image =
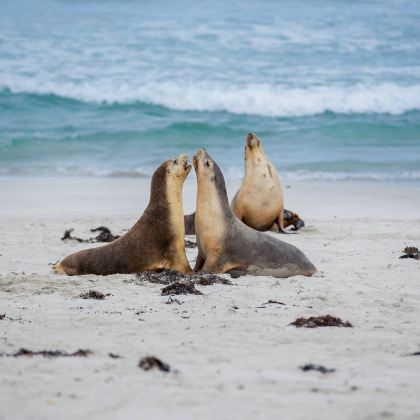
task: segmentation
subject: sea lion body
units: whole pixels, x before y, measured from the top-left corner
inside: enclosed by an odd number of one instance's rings
[[[245,153],[245,174],[241,186],[233,198],[231,205],[233,211],[236,216],[247,225],[252,228],[259,231],[269,231],[288,233],[284,229],[293,225],[293,230],[297,230],[304,226],[304,223],[297,214],[284,208],[284,197],[279,175],[275,168],[265,153],[262,147],[261,142],[254,133],[249,133],[246,140]],[[186,234],[195,234],[195,222],[194,224],[195,212],[184,217]]]
[[[194,165],[197,175],[197,199],[195,219],[195,229],[197,237],[197,244],[199,252],[194,270],[196,271],[201,269],[207,272],[223,273],[228,272],[235,276],[244,274],[261,275],[268,275],[276,277],[288,277],[296,275],[310,276],[316,272],[316,268],[302,252],[294,246],[279,240],[269,235],[255,230],[247,226],[234,215],[229,204],[223,175],[219,167],[210,157],[205,150],[201,149],[194,157]]]
[[[240,188],[235,195],[231,206],[235,215],[247,225],[258,231],[266,231],[268,230],[285,232],[285,227],[294,224],[296,230],[303,226],[304,224],[295,213],[289,212],[285,215],[284,202],[284,197],[279,175],[262,148],[261,142],[255,134],[249,133],[246,140],[245,151],[245,174]]]
[[[65,273],[69,275],[78,275],[89,274],[106,275],[118,273],[133,273],[145,271],[158,271],[164,269],[169,269],[182,272],[190,272],[191,270],[185,254],[184,239],[184,219],[182,204],[182,187],[185,179],[191,169],[186,156],[182,155],[174,160],[169,160],[163,163],[155,172],[152,178],[150,200],[148,205],[142,216],[127,233],[114,241],[104,246],[80,251],[70,255],[57,264],[53,268],[56,273]]]

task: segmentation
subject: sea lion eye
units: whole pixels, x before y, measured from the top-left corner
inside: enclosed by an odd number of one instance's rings
[[[174,159],[173,162],[175,165],[177,163],[177,159]]]
[[[205,165],[208,167],[210,167],[210,161],[208,160],[206,160]]]

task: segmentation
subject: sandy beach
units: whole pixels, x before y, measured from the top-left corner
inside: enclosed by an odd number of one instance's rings
[[[287,207],[298,212],[307,223],[297,235],[279,235],[279,239],[295,244],[309,256],[320,271],[312,278],[297,277],[286,279],[248,276],[232,280],[233,285],[196,286],[204,295],[177,295],[179,303],[167,304],[168,296],[161,296],[162,284],[138,283],[133,275],[67,277],[53,274],[49,265],[76,250],[98,245],[60,241],[65,229],[74,228],[74,235],[86,238],[94,235],[88,230],[104,224],[117,234],[133,225],[147,204],[150,179],[16,178],[1,180],[0,315],[6,315],[0,322],[0,353],[14,353],[22,347],[33,351],[59,350],[71,353],[80,349],[93,351],[86,357],[45,358],[41,356],[0,357],[0,419],[121,419],[136,418],[217,419],[272,418],[297,419],[411,419],[420,418],[420,356],[408,355],[420,351],[420,262],[412,259],[398,259],[406,245],[420,246],[420,187],[407,185],[364,183],[284,183]],[[298,328],[288,325],[297,318],[328,314],[352,323],[353,328]],[[138,367],[139,359],[152,354],[171,366],[171,372],[144,371]],[[184,187],[184,208],[187,213],[194,209],[195,183],[192,176]],[[302,371],[299,367],[310,363],[336,370],[326,374]],[[84,300],[79,295],[92,289],[108,294],[104,300]],[[240,183],[228,182],[230,197]],[[192,264],[197,250],[187,249],[188,258]],[[269,299],[285,304],[268,304]]]

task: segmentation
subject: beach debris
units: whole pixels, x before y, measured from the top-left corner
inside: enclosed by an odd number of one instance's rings
[[[196,248],[197,245],[196,242],[189,240],[185,239],[184,242],[185,248]]]
[[[161,360],[154,356],[149,356],[142,358],[139,362],[139,367],[146,371],[157,368],[161,371],[166,372],[170,372],[170,366],[166,363],[162,362]]]
[[[193,280],[196,285],[207,286],[213,285],[215,284],[232,285],[231,281],[220,276],[214,274],[204,273],[195,273],[194,275],[193,273],[194,280]]]
[[[94,290],[89,290],[88,292],[82,293],[79,296],[84,299],[94,299],[101,300],[105,299],[105,294],[104,294],[101,292]]]
[[[12,321],[20,321],[24,322],[21,317],[17,318],[13,318],[9,316],[6,315],[6,313],[2,314],[0,314],[0,320],[7,320],[5,319]],[[31,321],[24,321],[27,322],[33,322]]]
[[[178,305],[182,305],[184,303],[180,301],[172,296],[169,296],[168,300],[164,303],[166,304],[170,304],[177,303]]]
[[[117,354],[113,353],[108,353],[108,355],[110,358],[117,359],[121,358],[121,356]]]
[[[202,292],[201,292],[195,288],[195,284],[192,282],[179,281],[175,281],[175,282],[165,287],[161,290],[161,295],[163,296],[176,295],[185,294],[189,294],[202,295]]]
[[[273,300],[267,300],[269,301],[265,302],[260,306],[254,307],[257,309],[265,309],[266,307],[266,305],[272,304],[283,305],[287,305],[284,303],[279,301]]]
[[[340,318],[329,315],[322,316],[315,316],[307,318],[302,317],[298,318],[293,322],[290,325],[297,327],[313,328],[320,327],[353,327],[351,323],[347,321],[343,322]]]
[[[113,235],[108,227],[102,226],[89,230],[93,233],[96,232],[101,232],[93,239],[97,242],[111,242],[119,238],[121,236],[119,235]]]
[[[418,248],[414,247],[405,247],[403,251],[404,253],[405,254],[401,256],[398,258],[403,259],[410,258],[419,260],[420,258],[420,254]]]
[[[35,351],[29,350],[25,348],[21,348],[15,353],[0,353],[0,357],[16,357],[25,356],[29,357],[36,356],[42,356],[47,358],[66,357],[85,357],[93,353],[92,351],[88,350],[80,349],[72,353],[69,353],[57,350],[49,350]]]
[[[232,283],[228,280],[220,276],[215,275],[215,274],[199,272],[189,274],[181,273],[176,271],[168,270],[163,270],[160,272],[147,271],[140,273],[136,273],[136,279],[140,282],[146,281],[151,283],[155,283],[167,285],[177,281],[191,282],[202,286],[206,286],[210,285],[217,284],[231,285]]]
[[[312,364],[306,364],[304,365],[299,367],[300,369],[301,370],[305,372],[310,371],[316,371],[322,373],[322,374],[326,374],[335,372],[335,369],[326,368],[325,366]]]
[[[97,232],[101,232],[94,238],[84,239],[72,236],[73,228],[66,230],[65,231],[61,240],[65,241],[68,240],[72,240],[76,241],[80,243],[84,243],[107,242],[111,242],[120,237],[119,235],[113,235],[110,230],[110,229],[104,226],[101,226],[90,230],[92,233]]]
[[[268,301],[262,304],[263,305],[271,304],[286,305],[285,303],[279,301],[273,300],[268,300]]]

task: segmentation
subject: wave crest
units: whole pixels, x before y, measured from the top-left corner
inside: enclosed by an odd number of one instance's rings
[[[40,84],[27,80],[18,80],[12,79],[0,87],[13,93],[21,93],[43,95],[53,95],[85,102],[119,104],[123,104],[140,102],[165,107],[173,110],[206,112],[225,111],[235,114],[241,114],[274,117],[306,116],[329,112],[345,114],[358,113],[376,113],[399,114],[420,109],[420,85],[401,85],[390,83],[371,85],[358,84],[351,86],[321,86],[297,87],[275,86],[268,84],[252,84],[236,86],[212,82],[185,83],[177,82],[155,82],[143,85],[115,85],[105,82],[101,83],[81,84],[64,83],[58,84],[50,83]]]

